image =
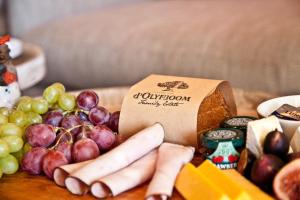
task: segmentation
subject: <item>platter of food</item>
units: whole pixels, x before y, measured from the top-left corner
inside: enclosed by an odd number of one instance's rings
[[[288,178],[296,175],[300,166],[298,149],[300,144],[297,129],[291,139],[287,136],[279,118],[289,120],[297,115],[297,107],[289,110],[279,107],[291,102],[284,102],[267,115],[259,119],[256,113],[256,108],[260,103],[273,98],[275,96],[260,92],[247,92],[237,89],[232,90],[228,82],[224,81],[155,75],[151,75],[132,87],[97,89],[69,92],[59,83],[55,83],[44,89],[43,97],[21,97],[12,109],[0,107],[0,165],[2,177],[0,181],[0,199],[92,199],[96,198],[131,199],[199,199],[200,195],[206,199],[272,199],[276,197],[282,199],[297,199],[297,187],[300,183],[296,178]]]

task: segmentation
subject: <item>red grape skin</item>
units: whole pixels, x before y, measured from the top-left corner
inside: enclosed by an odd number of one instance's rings
[[[99,99],[98,95],[93,91],[89,90],[87,90],[82,92],[77,96],[76,101],[78,108],[89,111],[90,110],[98,105]]]
[[[46,125],[47,124],[51,125],[55,127],[59,127],[63,118],[63,113],[61,111],[55,110],[53,111],[51,111],[46,114],[43,121]]]
[[[93,159],[99,156],[100,154],[97,144],[92,140],[88,138],[83,138],[75,143],[73,146],[72,151],[72,157],[75,162],[80,162],[88,160]]]
[[[71,153],[72,149],[72,144],[67,142],[61,142],[56,146],[56,150],[62,152],[65,156],[68,161],[68,163],[71,163],[72,161],[72,157]]]
[[[116,136],[113,131],[106,126],[104,125],[96,125],[89,133],[89,137],[96,142],[100,151],[105,151],[111,149],[116,141]]]
[[[68,161],[62,152],[54,150],[50,150],[44,157],[42,163],[43,171],[46,175],[48,178],[53,179],[53,173],[55,169],[56,168],[60,166],[68,164]]]
[[[115,111],[117,112],[112,113],[109,120],[108,125],[109,128],[115,132],[118,132],[118,128],[119,122],[120,111]]]
[[[25,135],[28,142],[32,147],[47,147],[53,143],[56,137],[56,132],[55,134],[54,129],[51,125],[45,124],[33,124],[28,127],[25,132]]]
[[[84,121],[89,121],[88,116],[86,113],[82,112],[78,112],[78,114],[77,114],[81,121],[86,122]]]
[[[69,115],[64,117],[61,123],[61,126],[66,129],[69,129],[82,124],[81,123],[81,122],[79,117],[75,115]],[[73,136],[77,135],[81,130],[81,129],[79,126],[78,128],[74,128],[71,132]]]
[[[106,108],[102,107],[98,107],[91,109],[89,115],[89,120],[95,125],[101,125],[107,123],[109,121],[110,115],[109,111]]]
[[[55,142],[57,142],[60,138],[60,144],[62,142],[66,142],[70,140],[70,138],[69,134],[67,134],[65,130],[59,130],[61,131],[57,134]]]
[[[46,148],[42,147],[34,147],[25,154],[21,162],[21,164],[22,170],[28,172],[29,174],[36,175],[41,174],[42,170],[42,163],[43,157],[47,154],[48,150]]]

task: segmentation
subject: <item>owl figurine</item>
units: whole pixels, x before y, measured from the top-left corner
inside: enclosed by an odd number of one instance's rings
[[[10,38],[9,36],[4,36],[0,38],[0,107],[5,107],[12,108],[21,95],[17,77],[17,74],[15,69],[11,62],[11,59],[9,55],[9,51],[10,51],[7,45],[6,46],[6,42],[8,42]]]

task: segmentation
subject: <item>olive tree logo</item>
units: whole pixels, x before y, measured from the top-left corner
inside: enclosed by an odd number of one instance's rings
[[[189,87],[188,84],[182,81],[169,81],[171,82],[158,83],[157,86],[159,87],[166,88],[161,91],[173,91],[173,88],[182,89],[187,89]]]

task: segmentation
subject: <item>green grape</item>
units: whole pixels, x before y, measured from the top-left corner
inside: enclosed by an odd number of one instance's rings
[[[9,155],[3,158],[0,158],[0,167],[2,170],[4,174],[13,174],[18,170],[19,166],[19,164],[16,158],[13,156],[9,154]]]
[[[65,93],[65,89],[64,85],[58,82],[55,83],[51,85],[51,86],[55,88],[60,91],[60,95],[61,94]]]
[[[17,136],[21,138],[23,134],[23,132],[21,128],[16,125],[12,123],[6,123],[8,124],[1,125],[0,128],[0,137],[3,137],[13,135]]]
[[[9,108],[5,107],[0,107],[0,114],[1,114],[8,117],[9,116],[11,111],[10,110]]]
[[[0,125],[3,124],[9,123],[8,122],[8,117],[2,114],[0,114]]]
[[[70,94],[65,93],[63,94],[59,97],[58,104],[61,109],[68,111],[72,111],[74,109],[75,105],[75,98],[74,96]]]
[[[17,105],[17,110],[24,111],[22,112],[27,112],[31,111],[31,105],[32,99],[31,97],[23,96],[25,97],[21,97]]]
[[[24,143],[22,139],[20,137],[16,136],[8,136],[1,138],[3,140],[8,144],[9,148],[9,152],[12,153],[16,152],[22,149]]]
[[[9,153],[9,147],[5,140],[0,139],[0,157],[6,157]]]
[[[28,151],[32,149],[31,145],[29,143],[25,143],[24,147],[23,145],[23,150],[24,154],[28,152]]]
[[[23,149],[20,150],[16,152],[10,154],[12,155],[17,159],[20,164],[24,155],[24,153]]]
[[[27,120],[27,125],[29,125],[37,123],[42,123],[42,117],[37,113],[32,112],[28,112],[27,114],[26,112]]]
[[[32,102],[32,109],[35,113],[42,114],[46,113],[48,110],[48,104],[46,100],[42,99],[34,99]]]
[[[27,123],[27,118],[25,113],[21,111],[17,110],[16,110],[12,112],[9,117],[9,122],[12,123],[13,123],[20,127],[24,127]]]
[[[54,86],[50,86],[46,88],[43,93],[43,98],[46,99],[49,104],[53,104],[57,102],[59,97],[61,93],[60,89]]]

